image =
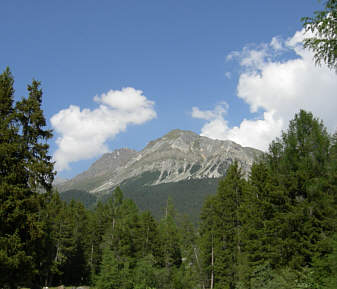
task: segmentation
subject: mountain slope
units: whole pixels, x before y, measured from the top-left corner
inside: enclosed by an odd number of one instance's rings
[[[154,141],[151,141],[142,151],[138,152],[127,149],[123,149],[117,150],[109,154],[105,154],[89,168],[89,170],[79,175],[73,179],[58,186],[59,191],[64,191],[72,189],[86,190],[92,193],[103,193],[108,191],[119,185],[128,183],[128,180],[134,180],[138,178],[138,183],[143,186],[153,186],[162,184],[175,183],[195,179],[207,179],[212,178],[216,179],[224,176],[228,167],[236,160],[238,161],[244,174],[248,174],[251,166],[255,158],[259,156],[261,152],[252,148],[243,147],[229,140],[223,141],[215,140],[200,136],[190,131],[174,130],[164,136]]]
[[[180,213],[188,215],[191,221],[196,224],[198,223],[201,209],[206,197],[210,195],[214,195],[216,192],[219,180],[215,178],[209,179],[194,179],[177,182],[167,183],[150,186],[145,186],[141,184],[142,178],[128,179],[127,182],[121,184],[121,188],[125,197],[132,199],[140,210],[149,210],[153,216],[159,220],[164,216],[164,211],[168,198],[172,199],[175,209]],[[69,202],[73,199],[82,202],[84,206],[90,209],[94,208],[99,200],[104,202],[111,194],[98,195],[78,190],[70,190],[60,193],[60,198],[68,202]]]
[[[80,190],[89,191],[99,185],[106,180],[108,174],[124,166],[133,157],[137,156],[138,152],[127,148],[121,148],[123,149],[118,149],[110,153],[105,153],[102,157],[92,164],[88,170],[83,172],[72,179],[67,181],[60,182],[55,184],[59,191],[62,192],[75,189],[76,190]]]

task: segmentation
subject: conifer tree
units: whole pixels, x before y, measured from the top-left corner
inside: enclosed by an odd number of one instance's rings
[[[101,266],[101,270],[97,278],[96,282],[95,287],[99,289],[110,289],[119,288],[124,289],[131,288],[130,275],[127,269],[121,266],[118,261],[115,255],[115,252],[107,248],[103,252],[103,260]],[[129,286],[125,286],[125,283],[128,283]],[[129,283],[128,281],[129,278]]]
[[[87,249],[87,240],[86,236],[88,235],[88,226],[87,215],[83,204],[76,202],[73,199],[67,207],[67,213],[65,217],[69,220],[70,228],[70,238],[69,242],[70,246],[67,254],[67,258],[65,262],[62,267],[62,281],[66,284],[79,285],[84,284],[88,284],[89,278],[89,271]]]
[[[48,155],[48,151],[49,145],[45,142],[52,137],[51,130],[44,129],[46,122],[41,108],[42,102],[42,90],[39,88],[40,82],[33,80],[31,85],[28,85],[29,96],[16,103],[16,108],[17,117],[20,123],[20,127],[22,131],[22,143],[25,154],[24,156],[25,164],[25,168],[28,179],[27,181],[29,186],[32,190],[36,190],[42,187],[45,191],[50,191],[54,176],[53,169],[53,164],[51,161],[51,156]]]
[[[317,119],[310,113],[301,110],[290,123],[287,131],[282,134],[282,138],[278,140],[271,145],[268,162],[271,170],[272,180],[276,185],[271,197],[271,202],[276,209],[274,221],[270,224],[278,231],[273,248],[275,255],[279,255],[278,265],[288,265],[294,268],[300,268],[309,264],[313,255],[320,250],[320,241],[324,240],[324,235],[328,235],[332,232],[334,211],[330,196],[327,192],[327,170],[329,147],[329,136],[322,122]]]
[[[139,230],[140,236],[140,240],[139,238],[140,244],[141,256],[144,257],[150,255],[152,255],[156,260],[160,254],[160,244],[158,224],[149,211],[144,211],[140,216],[140,232]]]
[[[51,132],[44,129],[46,123],[41,109],[42,93],[39,87],[39,83],[35,81],[28,88],[29,94],[28,98],[14,104],[14,97],[13,78],[8,68],[0,76],[0,209],[0,283],[6,287],[13,288],[20,284],[27,284],[34,283],[39,270],[38,263],[39,258],[38,248],[45,236],[43,231],[44,225],[40,218],[41,204],[41,196],[37,193],[39,188],[50,190],[53,177],[53,166],[48,155],[48,140],[51,136]]]
[[[52,250],[52,262],[51,271],[52,275],[50,280],[50,284],[64,283],[66,277],[66,268],[67,264],[71,262],[72,253],[75,249],[76,246],[75,241],[73,238],[73,230],[72,213],[69,209],[68,205],[63,201],[58,199],[57,195],[54,201],[56,206],[53,208],[49,208],[52,215],[49,221],[51,222],[51,242],[50,250]]]
[[[99,271],[100,265],[102,261],[102,242],[106,226],[107,219],[106,218],[105,207],[102,202],[98,202],[97,206],[93,212],[88,212],[89,216],[88,224],[89,230],[88,238],[89,246],[88,261],[91,273],[90,276],[92,282],[95,275],[97,275]]]
[[[190,287],[194,288],[199,285],[203,282],[201,266],[200,262],[199,249],[197,243],[197,237],[194,225],[193,225],[188,216],[186,214],[179,216],[178,222],[178,227],[180,238],[180,244],[182,259],[182,265],[180,271],[181,278],[184,284],[184,287]]]
[[[215,255],[215,246],[217,242],[216,237],[218,220],[217,222],[218,217],[216,211],[217,204],[218,200],[217,196],[209,196],[205,201],[202,209],[201,216],[201,222],[199,230],[200,233],[199,244],[201,251],[201,262],[203,270],[203,280],[204,278],[203,286],[209,288],[214,289],[214,281],[215,261],[214,263]]]
[[[163,257],[162,262],[162,266],[166,268],[170,272],[171,267],[178,267],[181,265],[182,259],[180,247],[180,243],[177,225],[175,219],[176,213],[172,201],[169,197],[165,210],[165,216],[161,221],[159,225],[162,255]]]
[[[242,173],[236,161],[228,170],[224,179],[220,181],[217,193],[215,197],[209,199],[204,208],[202,213],[201,236],[204,253],[204,260],[209,276],[209,288],[233,288],[245,278],[244,268],[243,239],[241,208],[246,188],[246,182],[243,178]]]

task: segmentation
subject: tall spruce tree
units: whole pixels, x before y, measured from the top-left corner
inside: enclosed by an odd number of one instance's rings
[[[44,237],[44,223],[40,220],[41,204],[41,197],[37,190],[41,188],[50,190],[53,177],[53,166],[48,155],[48,140],[51,136],[51,131],[43,129],[46,124],[41,108],[42,92],[39,88],[39,83],[35,81],[28,88],[29,94],[28,98],[18,102],[14,106],[14,90],[13,85],[14,81],[8,67],[0,76],[0,209],[0,282],[4,287],[15,288],[19,285],[34,283],[39,273],[38,261],[39,257],[38,248]]]

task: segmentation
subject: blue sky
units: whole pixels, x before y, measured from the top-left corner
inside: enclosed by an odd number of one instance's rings
[[[321,9],[321,5],[315,0],[203,1],[196,0],[144,1],[129,0],[117,1],[32,1],[4,0],[1,4],[0,68],[10,67],[14,75],[17,97],[26,95],[25,86],[34,78],[41,81],[44,93],[43,106],[49,127],[54,129],[54,137],[50,143],[60,177],[72,177],[85,169],[104,152],[124,147],[140,150],[150,141],[176,128],[191,130],[206,136],[222,139],[229,138],[244,145],[265,149],[269,141],[279,134],[295,111],[302,107],[311,110],[324,120],[332,131],[337,126],[334,117],[335,106],[330,103],[336,96],[336,75],[324,67],[318,68],[314,67],[311,60],[312,55],[301,49],[301,17],[313,15],[313,11]],[[319,109],[323,97],[327,97],[326,102],[331,104]],[[105,126],[95,130],[95,124]]]

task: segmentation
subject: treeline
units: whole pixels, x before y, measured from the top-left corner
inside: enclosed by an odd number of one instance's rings
[[[64,202],[52,188],[53,168],[47,142],[52,133],[44,128],[46,124],[41,107],[42,92],[37,81],[28,86],[28,97],[14,102],[13,77],[7,68],[0,76],[0,288],[14,288],[21,287],[38,288],[56,285],[90,285],[98,289],[125,288],[150,289],[181,288],[242,289],[335,288],[337,283],[337,209],[337,135],[330,136],[322,122],[310,113],[301,111],[296,115],[280,138],[272,142],[267,153],[253,164],[248,180],[243,177],[238,163],[234,162],[220,182],[216,194],[206,199],[201,214],[199,226],[197,232],[187,218],[178,215],[169,199],[165,205],[162,216],[157,221],[148,211],[141,212],[132,200],[123,197],[122,191],[118,188],[113,191],[105,203],[100,202],[93,210],[86,209],[83,204],[74,201]]]

